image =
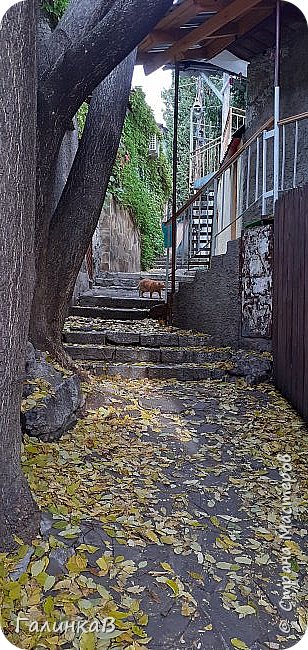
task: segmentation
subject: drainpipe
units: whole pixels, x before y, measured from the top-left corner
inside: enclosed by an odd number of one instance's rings
[[[278,198],[279,190],[279,127],[278,123],[280,116],[280,63],[280,0],[276,0],[276,38],[275,59],[274,82],[274,166],[273,173],[274,171],[273,194],[273,207]]]
[[[179,64],[175,63],[175,80],[174,103],[174,123],[173,146],[173,183],[172,206],[172,257],[171,280],[171,309],[172,307],[172,300],[175,293],[176,260],[176,216],[175,218],[177,207],[177,172],[178,126],[179,91]]]

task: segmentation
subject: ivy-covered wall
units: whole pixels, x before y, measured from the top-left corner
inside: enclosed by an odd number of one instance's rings
[[[162,134],[156,123],[151,108],[147,105],[144,94],[141,88],[136,88],[131,92],[130,101],[130,110],[125,121],[120,145],[116,161],[110,181],[109,190],[123,206],[132,208],[141,237],[141,265],[143,270],[151,267],[156,257],[163,252],[163,240],[161,228],[161,220],[164,214],[165,207],[171,195],[172,187],[170,166],[163,149]],[[155,133],[160,147],[158,157],[152,158],[149,152],[150,139]]]
[[[135,218],[140,233],[141,245],[141,266],[143,270],[150,268],[158,255],[163,252],[163,238],[161,228],[161,220],[164,214],[164,209],[172,193],[171,167],[161,145],[158,158],[151,158],[149,154],[149,146],[151,135],[156,134],[158,141],[162,146],[162,134],[155,121],[153,113],[145,100],[145,96],[141,88],[136,88],[131,92],[130,103],[130,111],[126,117],[119,149],[109,185],[108,192],[113,195],[122,206],[131,209]],[[41,0],[41,6],[48,18],[54,28],[62,16],[68,4],[68,0]],[[88,111],[88,103],[83,103],[77,114],[79,139],[81,138]]]

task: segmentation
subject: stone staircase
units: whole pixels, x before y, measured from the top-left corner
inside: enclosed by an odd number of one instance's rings
[[[84,293],[78,300],[77,304],[71,307],[70,311],[70,315],[78,318],[83,317],[99,318],[109,320],[142,320],[151,317],[161,317],[162,312],[158,308],[163,308],[165,301],[164,291],[160,300],[157,293],[152,299],[139,296],[138,285],[141,279],[149,279],[165,281],[165,271],[159,269],[151,272],[132,273],[108,272],[97,278],[94,288]],[[194,278],[194,272],[187,273],[183,270],[178,270],[176,276],[176,290],[178,290],[179,282],[192,282]]]
[[[106,321],[96,318],[85,318],[77,319],[73,317],[67,320],[63,336],[65,349],[80,367],[96,375],[109,376],[119,376],[131,379],[176,379],[180,381],[196,381],[210,379],[234,381],[236,377],[245,377],[251,383],[268,379],[271,372],[271,361],[266,357],[257,353],[237,352],[229,348],[214,348],[208,336],[165,327],[154,320],[124,322]]]
[[[130,323],[136,330],[132,331],[125,323],[121,323],[121,330],[109,329],[110,324],[101,321],[93,322],[84,320],[79,325],[71,319],[67,322],[64,334],[65,348],[69,355],[83,367],[98,375],[119,375],[123,377],[138,379],[145,378],[156,378],[165,379],[174,378],[181,380],[222,379],[230,367],[231,352],[229,348],[218,350],[209,346],[209,338],[205,335],[196,335],[179,331],[168,331],[162,326],[154,333],[147,333],[153,326],[153,321],[145,321],[142,328],[137,322]]]
[[[210,336],[165,326],[162,322],[150,318],[157,308],[156,318],[159,318],[159,310],[164,304],[164,300],[139,297],[137,287],[140,278],[163,279],[163,272],[133,274],[107,273],[98,279],[95,287],[81,296],[77,305],[71,308],[70,316],[66,322],[63,336],[65,349],[81,368],[85,369],[96,375],[109,376],[120,376],[131,379],[176,379],[180,381],[195,381],[208,379],[233,380],[237,376],[250,376],[252,359],[251,353],[242,352],[239,358],[238,353],[227,347],[218,348],[214,347]],[[261,355],[255,355],[254,363],[257,369],[255,373],[259,380],[268,377],[270,373],[270,362]],[[192,282],[194,273],[187,275],[177,271],[177,281]]]

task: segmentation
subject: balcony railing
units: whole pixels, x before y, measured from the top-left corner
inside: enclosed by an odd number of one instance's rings
[[[242,146],[229,160],[222,164],[220,168],[177,212],[176,216],[183,224],[182,254],[189,267],[198,265],[209,268],[211,256],[225,253],[228,241],[240,237],[243,215],[253,217],[274,215],[274,138],[273,119],[270,119],[254,134]],[[308,111],[279,121],[279,173],[278,186],[280,191],[295,187],[308,179],[307,155]]]
[[[208,142],[206,145],[197,149],[192,153],[190,155],[190,186],[192,187],[196,180],[202,179],[210,173],[216,172],[219,168],[221,155],[221,137],[216,137]]]
[[[246,110],[234,107],[230,107],[228,115],[224,129],[222,139],[222,146],[221,144],[222,155],[224,155],[226,151],[231,140],[233,134],[245,123]]]
[[[233,134],[242,126],[245,121],[245,110],[231,107],[229,111],[224,130],[223,135],[209,140],[204,146],[198,148],[190,154],[190,187],[193,187],[195,181],[203,178],[212,173],[215,173],[219,168],[221,160],[227,149]]]

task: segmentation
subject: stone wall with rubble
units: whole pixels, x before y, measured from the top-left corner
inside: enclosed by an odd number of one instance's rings
[[[271,350],[272,328],[273,293],[273,225],[264,225],[257,227],[245,229],[242,235],[240,263],[241,317],[241,332],[240,343],[241,347],[247,347],[267,351]]]
[[[140,235],[132,213],[129,209],[122,207],[112,196],[106,197],[98,225],[93,238],[93,250],[94,278],[105,271],[126,272],[136,272],[140,271]]]

